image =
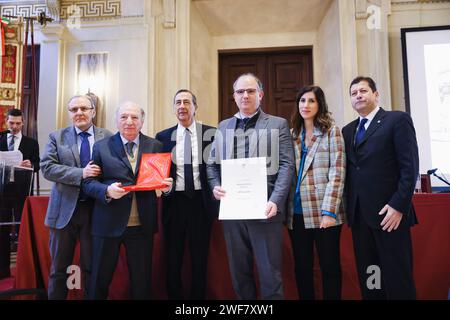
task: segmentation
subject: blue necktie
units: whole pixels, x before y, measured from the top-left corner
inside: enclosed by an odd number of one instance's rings
[[[87,132],[82,132],[80,133],[79,134],[81,139],[80,156],[80,162],[81,168],[84,168],[89,162],[91,157],[90,154],[90,145],[88,137],[92,135],[91,134]]]
[[[193,174],[192,159],[192,154],[191,135],[189,129],[185,129],[184,150],[184,171],[185,189],[185,193],[188,197],[193,198],[195,189],[194,184]]]
[[[369,120],[365,118],[362,118],[360,121],[360,122],[355,138],[355,146],[359,145],[366,131],[365,127],[365,123]]]
[[[8,146],[8,151],[14,151],[15,137],[16,136],[12,135],[11,138],[10,142]]]

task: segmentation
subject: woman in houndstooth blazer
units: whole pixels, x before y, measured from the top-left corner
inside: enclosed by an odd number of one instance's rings
[[[288,224],[295,262],[295,270],[297,286],[300,298],[310,300],[315,299],[313,275],[314,244],[318,252],[323,282],[323,298],[337,300],[341,298],[341,279],[340,252],[339,248],[341,228],[344,220],[344,214],[342,197],[344,187],[346,159],[344,141],[339,128],[333,125],[333,120],[327,106],[324,94],[321,88],[317,86],[308,86],[299,90],[296,101],[296,107],[291,120],[296,162],[297,174],[292,183],[288,204]]]

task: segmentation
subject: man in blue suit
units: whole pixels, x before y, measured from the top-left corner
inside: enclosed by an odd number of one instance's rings
[[[157,229],[157,200],[155,191],[129,192],[120,187],[128,185],[134,185],[138,176],[141,157],[145,153],[158,153],[162,151],[162,143],[141,133],[145,114],[142,108],[132,102],[126,102],[116,110],[116,121],[118,133],[95,144],[93,152],[93,162],[102,169],[102,175],[97,177],[84,180],[82,188],[84,192],[95,199],[94,209],[92,215],[93,255],[91,282],[89,293],[90,299],[107,299],[108,291],[118,259],[121,244],[125,245],[126,251],[127,263],[130,276],[130,299],[151,299],[151,281],[153,236]],[[163,181],[166,187],[160,191],[167,192],[171,190],[173,178],[167,178]]]
[[[195,114],[198,107],[196,97],[190,90],[182,89],[175,94],[173,104],[173,110],[178,120],[178,124],[157,134],[155,138],[163,143],[163,152],[173,152],[173,164],[171,168],[171,176],[175,182],[175,188],[168,196],[163,197],[163,220],[166,256],[167,260],[167,291],[169,299],[182,299],[181,269],[183,260],[186,239],[188,239],[191,264],[191,282],[190,299],[197,300],[205,298],[209,244],[212,221],[217,215],[219,202],[214,198],[207,182],[206,169],[206,163],[210,148],[216,129],[207,125],[203,125],[195,121]]]
[[[89,177],[94,177],[101,174],[101,169],[90,161],[94,142],[102,139],[112,134],[107,130],[95,127],[92,122],[95,115],[95,106],[90,96],[73,96],[68,103],[68,109],[73,125],[50,134],[48,143],[45,148],[41,163],[42,172],[45,178],[54,182],[44,223],[50,228],[50,252],[52,259],[52,263],[49,276],[48,293],[49,299],[67,299],[67,267],[72,264],[77,239],[80,239],[80,263],[84,282],[85,296],[90,274],[91,254],[90,217],[93,201],[80,191],[82,181]]]
[[[410,229],[417,221],[412,203],[412,198],[419,169],[418,150],[415,132],[411,117],[407,113],[396,111],[386,111],[378,106],[378,93],[375,82],[369,77],[357,77],[350,84],[350,95],[353,108],[358,112],[359,118],[353,121],[343,128],[347,159],[347,172],[345,190],[347,198],[347,218],[352,230],[353,242],[361,291],[363,299],[415,299],[416,294],[413,276],[413,261]],[[380,275],[374,272],[381,271],[381,286],[373,276]]]

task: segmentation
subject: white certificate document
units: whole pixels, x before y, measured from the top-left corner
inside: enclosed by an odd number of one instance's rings
[[[23,155],[21,151],[17,150],[15,151],[0,151],[0,162],[5,162],[5,165],[10,166],[20,166],[20,165],[23,160]]]
[[[221,199],[220,205],[219,220],[263,219],[267,219],[265,212],[267,204],[267,178],[266,157],[259,157],[257,158],[249,158],[222,160],[221,167],[222,187],[226,193],[225,197]]]

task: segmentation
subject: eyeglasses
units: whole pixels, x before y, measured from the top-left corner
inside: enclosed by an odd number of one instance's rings
[[[95,109],[92,107],[88,107],[82,106],[80,107],[73,107],[68,109],[69,112],[73,113],[77,113],[79,109],[82,113],[87,112],[89,110]]]
[[[257,91],[257,89],[251,88],[247,89],[239,89],[233,92],[238,95],[243,95],[246,91],[248,95],[252,95],[256,93]]]

